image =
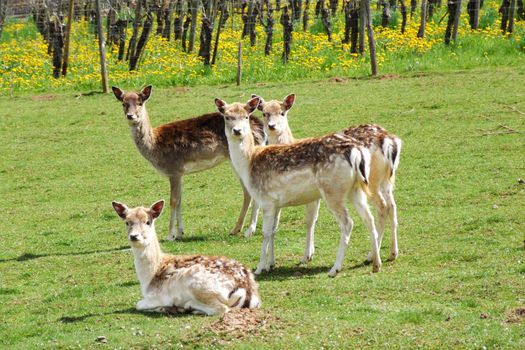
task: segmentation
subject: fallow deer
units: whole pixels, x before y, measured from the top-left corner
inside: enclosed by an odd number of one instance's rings
[[[379,271],[381,264],[377,243],[377,234],[373,218],[368,206],[366,193],[370,166],[370,154],[366,148],[362,148],[356,140],[343,134],[330,134],[322,137],[307,139],[288,145],[256,146],[249,124],[250,117],[260,102],[260,98],[254,97],[245,104],[237,103],[228,104],[220,99],[215,99],[215,104],[225,120],[225,129],[232,163],[250,194],[263,210],[263,240],[259,263],[254,274],[259,274],[264,270],[269,271],[275,265],[274,250],[274,236],[279,209],[288,206],[295,206],[313,202],[322,197],[340,225],[341,235],[336,261],[328,274],[333,277],[341,270],[346,248],[349,242],[353,222],[348,213],[345,203],[350,198],[369,231],[371,247],[373,254],[373,272]]]
[[[295,99],[295,94],[290,94],[284,98],[283,102],[276,100],[266,101],[258,95],[252,95],[252,98],[259,97],[260,101],[258,108],[262,113],[265,133],[267,137],[267,145],[280,144],[291,144],[297,141],[294,137],[288,124],[287,116],[288,112],[293,106]],[[320,203],[320,199],[306,204],[306,232],[306,245],[304,254],[300,264],[303,264],[311,260],[315,251],[314,238],[314,233],[315,225],[317,220]],[[255,232],[257,220],[258,206],[254,201],[254,206],[251,221],[249,226],[245,233],[245,237],[250,237]],[[278,219],[280,214],[276,215]]]
[[[212,168],[229,158],[227,141],[224,131],[224,120],[220,113],[210,113],[194,118],[182,120],[166,124],[153,128],[150,122],[145,103],[151,97],[152,86],[148,86],[139,92],[125,92],[117,87],[112,87],[115,97],[123,103],[124,114],[128,122],[133,140],[140,153],[151,163],[156,170],[169,178],[171,191],[170,202],[171,211],[168,240],[182,239],[183,225],[181,205],[182,199],[182,176],[188,174]],[[241,211],[235,227],[231,231],[232,235],[239,232],[242,228],[251,198],[243,185],[244,200]],[[250,126],[257,144],[264,143],[263,123],[253,116],[250,120]]]
[[[126,222],[128,237],[134,257],[134,264],[143,297],[136,305],[137,310],[152,311],[190,311],[207,315],[222,314],[228,312],[230,308],[260,308],[260,299],[258,293],[258,288],[252,272],[237,261],[223,257],[212,257],[200,255],[182,256],[167,255],[162,252],[155,230],[155,221],[161,214],[164,204],[162,200],[155,203],[149,208],[141,207],[129,208],[124,204],[117,202],[111,203],[117,214]]]
[[[389,260],[395,260],[398,254],[397,231],[397,210],[393,193],[395,174],[399,161],[402,142],[400,138],[388,132],[379,125],[365,124],[344,129],[343,133],[352,137],[359,141],[361,145],[369,149],[371,156],[371,165],[369,181],[369,193],[378,215],[378,247],[380,248],[387,217],[390,216],[392,233]],[[295,142],[293,135],[288,122],[288,112],[295,102],[295,94],[289,94],[282,102],[276,100],[266,101],[261,98],[258,109],[262,111],[265,130],[269,144],[289,144]],[[313,241],[313,229],[309,227],[307,233],[305,260],[310,260],[314,252]],[[372,251],[367,257],[367,261],[372,262]],[[253,220],[249,227],[255,229]],[[318,210],[310,207],[308,210]]]

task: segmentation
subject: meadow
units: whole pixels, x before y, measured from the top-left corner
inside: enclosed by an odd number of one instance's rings
[[[305,240],[302,207],[284,209],[276,239],[276,270],[258,277],[263,308],[255,314],[256,326],[248,330],[224,330],[218,317],[140,313],[133,309],[140,293],[123,224],[110,207],[113,199],[132,205],[149,204],[168,195],[168,181],[153,170],[134,148],[120,105],[112,95],[66,92],[24,93],[0,97],[1,209],[0,293],[0,347],[8,349],[135,348],[339,349],[344,348],[415,348],[516,349],[525,347],[525,264],[524,235],[525,179],[525,93],[523,89],[525,65],[510,67],[491,67],[443,72],[385,75],[376,79],[312,80],[308,81],[248,84],[240,88],[220,85],[183,88],[155,88],[147,107],[154,125],[215,110],[212,99],[219,96],[229,102],[247,100],[253,91],[270,100],[294,92],[299,96],[288,118],[297,137],[318,135],[359,123],[379,123],[405,140],[395,190],[399,213],[399,259],[387,263],[389,239],[384,240],[382,252],[384,263],[381,273],[371,274],[371,267],[362,264],[370,246],[365,228],[351,207],[350,211],[356,222],[342,271],[335,279],[326,276],[335,257],[339,236],[337,224],[322,204],[316,235],[316,256],[307,266],[298,266]],[[183,209],[186,233],[182,242],[161,242],[163,250],[175,254],[224,254],[255,268],[261,242],[260,229],[252,239],[228,235],[241,205],[241,191],[229,164],[225,163],[212,170],[184,177]],[[167,235],[168,216],[165,212],[156,223],[159,238]],[[107,344],[95,340],[104,335]],[[140,88],[130,84],[122,88]]]

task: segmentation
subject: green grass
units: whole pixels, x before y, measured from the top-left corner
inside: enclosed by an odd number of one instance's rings
[[[525,176],[525,117],[511,108],[525,112],[523,85],[525,70],[522,66],[348,81],[344,83],[321,81],[230,87],[193,87],[189,90],[156,89],[147,105],[154,125],[214,110],[213,98],[217,96],[229,101],[246,101],[253,91],[267,98],[280,98],[293,91],[299,96],[290,114],[290,124],[297,137],[321,134],[357,123],[377,122],[404,139],[396,191],[399,213],[400,258],[394,263],[385,261],[381,273],[371,275],[371,267],[361,265],[368,250],[368,237],[363,224],[351,208],[356,223],[341,274],[333,280],[326,275],[335,258],[339,236],[337,224],[323,204],[316,232],[316,256],[306,268],[296,267],[304,247],[303,207],[284,209],[276,242],[277,270],[258,278],[264,311],[270,315],[267,327],[245,335],[214,333],[207,328],[219,318],[195,316],[174,317],[133,311],[140,294],[122,222],[111,209],[112,199],[134,205],[149,204],[168,195],[168,181],[155,172],[134,148],[119,104],[112,95],[76,96],[72,93],[41,96],[0,97],[1,181],[0,320],[0,347],[11,349],[56,348],[302,348],[470,348],[525,348],[525,318],[519,323],[506,322],[510,311],[525,304],[524,220],[525,186],[517,181]],[[172,253],[224,254],[254,267],[259,259],[260,231],[251,240],[228,235],[241,205],[241,190],[227,163],[212,170],[184,178],[184,213],[186,234],[182,243],[162,242],[163,250]],[[156,224],[160,238],[167,235],[168,216],[165,212]],[[487,131],[501,132],[500,123],[523,133],[482,136]],[[96,344],[95,337],[105,335],[109,344]],[[388,237],[382,248],[383,260],[388,256]]]

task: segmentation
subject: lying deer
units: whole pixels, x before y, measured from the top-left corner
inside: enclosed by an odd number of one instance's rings
[[[182,176],[188,174],[212,168],[229,158],[227,142],[224,132],[224,120],[219,113],[212,113],[189,119],[182,120],[152,128],[145,104],[151,95],[152,87],[147,85],[141,92],[126,92],[116,87],[112,87],[115,97],[123,103],[124,113],[130,127],[132,137],[139,151],[153,166],[157,170],[169,178],[171,191],[170,205],[171,209],[168,240],[182,239],[183,231],[183,225],[181,205],[182,201]],[[251,199],[243,185],[244,201],[236,226],[231,230],[232,234],[238,233],[242,228]],[[256,144],[264,143],[263,123],[253,116],[250,120],[250,125]]]
[[[139,280],[143,299],[138,302],[136,306],[137,310],[151,311],[176,310],[180,312],[187,311],[209,315],[222,314],[228,312],[230,308],[256,308],[260,307],[258,288],[251,271],[236,261],[223,257],[212,257],[199,255],[185,256],[176,256],[164,254],[161,250],[154,226],[156,218],[160,216],[165,202],[161,200],[155,203],[149,208],[141,207],[129,208],[124,204],[117,202],[112,203],[114,209],[127,225],[128,238],[133,252],[135,269]]]
[[[399,163],[402,140],[395,135],[388,133],[382,126],[365,124],[345,129],[343,133],[352,137],[359,141],[361,145],[369,150],[371,155],[371,165],[368,189],[370,196],[378,214],[378,247],[380,247],[385,227],[385,221],[390,215],[392,232],[389,260],[395,260],[398,254],[397,231],[397,210],[393,193],[395,173]],[[288,112],[293,106],[295,99],[295,94],[290,94],[281,101],[274,100],[266,101],[261,98],[258,109],[262,111],[264,127],[268,140],[268,144],[290,144],[296,141],[293,135],[288,122]],[[316,214],[306,216],[313,219],[313,222],[307,222],[307,236],[305,254],[301,262],[311,261],[314,251],[313,226],[317,217],[319,202],[314,202],[307,205],[308,211],[314,210]],[[251,232],[255,231],[256,220],[252,220],[250,226]],[[367,261],[372,262],[372,251],[367,257]]]
[[[215,104],[225,120],[225,132],[233,165],[250,194],[263,210],[263,241],[259,263],[254,274],[259,274],[264,270],[268,271],[275,265],[274,252],[274,237],[279,209],[288,206],[295,206],[313,202],[322,197],[340,225],[341,235],[336,261],[329,273],[333,278],[341,269],[353,224],[345,205],[347,199],[351,199],[357,211],[369,230],[374,272],[379,271],[381,264],[377,243],[377,233],[372,215],[368,207],[366,193],[370,167],[370,156],[369,151],[352,138],[342,134],[332,134],[317,138],[306,139],[289,145],[256,146],[249,122],[251,116],[261,100],[256,96],[245,104],[237,103],[228,104],[220,99],[215,99]]]

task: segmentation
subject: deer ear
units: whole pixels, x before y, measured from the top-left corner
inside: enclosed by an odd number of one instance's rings
[[[164,206],[164,200],[159,200],[150,207],[150,209],[153,219],[154,219],[158,218],[161,214]]]
[[[113,200],[112,205],[114,209],[120,218],[124,219],[126,218],[126,214],[128,210],[128,207],[124,204],[114,201]]]
[[[251,97],[254,98],[258,97],[260,102],[259,103],[258,107],[256,108],[259,109],[261,111],[262,111],[264,106],[265,102],[263,98],[255,94],[252,94]]]
[[[215,104],[218,110],[221,114],[224,113],[226,105],[227,105],[226,102],[218,98],[215,98]]]
[[[249,100],[244,107],[245,110],[250,114],[252,114],[258,106],[260,102],[260,97],[257,96]]]
[[[117,87],[113,86],[112,89],[112,90],[114,94],[117,99],[117,100],[121,101],[123,100],[124,92],[124,91]]]
[[[149,86],[144,87],[141,92],[140,95],[142,99],[142,102],[144,102],[148,100],[150,98],[152,90],[152,85],[147,85]]]
[[[292,108],[293,105],[295,101],[295,94],[291,94],[287,96],[286,96],[283,101],[283,105],[286,111]]]

